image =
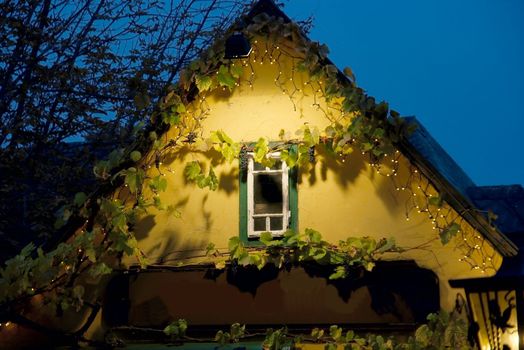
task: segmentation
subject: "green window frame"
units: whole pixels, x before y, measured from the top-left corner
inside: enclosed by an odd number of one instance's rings
[[[248,180],[250,175],[249,172],[253,170],[253,161],[250,154],[247,155],[250,157],[248,165],[245,169],[240,169],[239,180],[239,206],[240,210],[239,217],[239,235],[242,242],[247,245],[254,246],[261,244],[257,237],[249,237],[249,226],[250,222],[249,211],[249,203],[253,203],[253,199],[250,200],[249,196],[254,192],[248,188],[254,184]],[[283,167],[287,173],[283,178],[287,177],[287,186],[283,186],[283,188],[287,188],[287,201],[289,217],[287,225],[283,229],[284,231],[288,229],[298,231],[298,204],[297,181],[297,171],[296,167],[292,168],[288,168],[284,165]],[[278,153],[269,155],[278,158]]]

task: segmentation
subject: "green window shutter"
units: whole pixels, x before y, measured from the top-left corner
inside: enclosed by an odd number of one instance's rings
[[[248,209],[247,186],[247,168],[245,169],[240,169],[239,180],[239,206],[240,210],[239,215],[239,236],[242,242],[246,244],[248,243]]]
[[[289,209],[291,213],[289,228],[294,231],[298,233],[298,195],[297,188],[298,170],[296,166],[289,170],[288,180],[289,184],[288,189]]]

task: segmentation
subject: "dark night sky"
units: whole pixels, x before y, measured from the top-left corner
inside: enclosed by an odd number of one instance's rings
[[[357,77],[357,84],[379,100],[384,100],[403,115],[415,115],[447,151],[478,185],[487,185],[524,183],[524,1],[519,0],[289,0],[283,10],[292,18],[301,20],[313,14],[315,26],[310,34],[310,39],[327,44],[330,49],[330,58],[341,68],[350,66]]]

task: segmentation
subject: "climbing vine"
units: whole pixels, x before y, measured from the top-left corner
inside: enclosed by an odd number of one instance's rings
[[[268,231],[260,235],[261,248],[246,248],[238,237],[230,237],[229,244],[230,261],[242,266],[254,265],[261,270],[266,264],[270,263],[280,268],[284,265],[311,261],[323,265],[329,265],[334,269],[328,279],[335,279],[346,278],[352,269],[362,267],[369,271],[372,270],[379,255],[390,252],[401,252],[400,248],[396,247],[394,238],[382,239],[377,242],[374,238],[364,237],[360,238],[352,237],[340,242],[336,245],[323,240],[321,235],[318,231],[311,229],[306,229],[302,235],[290,230],[286,231],[281,239],[274,239]]]
[[[315,161],[315,149],[320,148],[343,163],[354,151],[362,153],[377,173],[392,178],[398,190],[410,192],[412,201],[406,205],[406,219],[412,210],[429,215],[444,245],[468,227],[412,164],[408,166],[411,172],[406,183],[398,184],[397,175],[402,158],[395,145],[411,131],[411,126],[384,102],[378,103],[357,86],[351,69],[340,71],[327,59],[328,48],[306,39],[296,24],[262,14],[255,17],[243,30],[253,43],[253,51],[249,58],[234,62],[223,58],[223,42],[218,41],[198,60],[191,63],[180,75],[179,84],[166,93],[151,116],[151,121],[129,149],[117,149],[94,167],[94,175],[101,181],[100,189],[91,195],[77,194],[72,204],[63,208],[58,214],[56,228],[66,233],[74,233],[67,241],[48,251],[29,245],[0,269],[0,323],[15,322],[32,327],[36,326],[24,312],[24,305],[38,297],[45,309],[59,316],[70,310],[87,312],[90,316],[81,328],[65,336],[80,340],[101,307],[100,296],[104,278],[121,265],[123,256],[134,256],[144,269],[149,263],[147,257],[141,250],[133,232],[137,219],[152,207],[178,217],[182,214],[175,207],[162,203],[160,194],[167,190],[166,172],[175,171],[163,165],[165,159],[184,149],[205,151],[214,150],[227,163],[238,161],[245,167],[247,152],[252,152],[255,161],[268,166],[275,160],[267,155],[279,150],[282,159],[291,169]],[[206,98],[218,91],[229,93],[242,86],[253,88],[256,64],[276,65],[278,74],[273,81],[295,108],[302,92],[311,94],[314,108],[322,112],[330,123],[324,129],[308,124],[293,133],[294,137],[285,137],[290,130],[281,130],[279,141],[261,137],[252,145],[235,141],[222,130],[216,130],[207,135],[203,134],[202,124],[211,111]],[[215,254],[217,267],[223,267],[226,262],[261,267],[269,263],[279,266],[287,262],[313,261],[334,266],[330,278],[345,278],[354,266],[371,270],[379,254],[399,251],[392,239],[350,238],[335,245],[322,240],[320,233],[308,228],[303,234],[287,231],[281,239],[275,240],[267,233],[261,234],[262,247],[248,248],[235,236],[229,242],[229,256],[226,260]],[[218,178],[212,166],[194,160],[187,163],[183,170],[186,179],[201,188],[218,189]],[[340,339],[352,344],[388,344],[377,337],[363,341],[339,336],[339,328],[333,328],[330,336],[335,345]],[[483,266],[473,260],[468,237],[464,236],[464,260],[476,268],[489,269],[488,259],[482,261]],[[271,331],[266,340],[268,348],[274,348],[289,336],[285,330]],[[220,344],[238,338],[243,331],[238,327],[217,337]],[[474,253],[482,249],[483,238],[473,233]],[[310,80],[300,84],[294,78],[302,72],[308,72]],[[182,334],[184,326],[180,323],[169,331],[171,335]],[[290,72],[279,65],[284,57],[292,61]],[[324,334],[318,331],[311,336],[323,341]],[[208,248],[209,256],[216,251]]]
[[[346,330],[336,325],[332,325],[328,329],[312,328],[309,334],[297,334],[284,327],[277,329],[268,328],[265,333],[253,333],[246,330],[246,326],[238,323],[232,324],[228,330],[218,330],[214,338],[205,339],[199,338],[199,342],[216,342],[219,347],[229,344],[233,344],[243,341],[261,339],[262,348],[266,350],[299,349],[308,344],[322,344],[325,350],[345,349],[356,350],[415,350],[446,349],[469,350],[474,349],[468,340],[467,324],[456,311],[450,312],[440,311],[439,313],[429,314],[426,323],[417,328],[414,335],[403,341],[394,337],[385,338],[384,336],[373,334],[359,335],[352,330]],[[186,341],[195,341],[196,339],[187,336],[188,324],[186,320],[179,319],[164,328],[163,333],[173,342],[182,343]],[[137,330],[140,328],[122,327],[120,330]]]

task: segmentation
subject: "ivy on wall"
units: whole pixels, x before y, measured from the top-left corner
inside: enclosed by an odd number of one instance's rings
[[[45,330],[45,325],[35,325],[26,309],[28,302],[38,299],[46,310],[59,316],[71,310],[88,312],[87,322],[76,331],[63,334],[79,341],[100,309],[104,278],[120,265],[123,256],[134,256],[144,269],[149,264],[147,257],[141,250],[133,232],[137,219],[152,207],[178,217],[182,214],[175,208],[161,202],[160,194],[169,188],[165,172],[174,171],[162,163],[183,149],[216,150],[225,162],[245,164],[246,151],[253,152],[256,162],[268,165],[274,160],[267,154],[280,150],[282,159],[291,168],[315,161],[315,150],[320,147],[328,154],[342,162],[355,151],[364,154],[371,168],[395,181],[401,157],[394,144],[410,132],[411,127],[384,102],[378,103],[356,85],[354,76],[349,68],[341,72],[327,59],[327,47],[308,40],[295,24],[262,14],[255,17],[243,31],[251,38],[254,48],[250,58],[234,62],[223,58],[223,42],[218,42],[200,59],[191,63],[181,74],[179,84],[168,91],[153,113],[151,125],[145,128],[131,148],[114,150],[108,158],[95,166],[94,173],[101,183],[100,190],[90,195],[79,193],[72,204],[62,209],[55,228],[76,234],[48,252],[29,244],[0,271],[0,323],[13,322]],[[211,110],[206,98],[219,91],[232,92],[241,86],[254,88],[256,64],[269,64],[278,67],[274,82],[295,108],[300,95],[306,91],[313,96],[313,106],[323,113],[330,123],[325,129],[308,124],[293,133],[294,138],[287,138],[285,129],[280,132],[280,140],[270,140],[261,136],[253,146],[235,141],[220,129],[203,136],[202,125]],[[229,260],[242,265],[251,264],[261,267],[269,262],[279,266],[285,261],[314,261],[334,266],[331,278],[345,278],[350,267],[361,266],[370,270],[381,253],[400,251],[391,239],[350,238],[335,245],[324,241],[317,231],[308,228],[303,234],[288,231],[282,240],[273,240],[266,233],[261,236],[263,247],[247,249],[235,236],[229,242]],[[413,210],[428,215],[443,245],[468,231],[467,225],[420,174],[412,164],[407,183],[397,184],[397,189],[411,194],[406,211],[407,220]],[[191,160],[183,170],[186,179],[201,188],[218,189],[218,179],[211,165]],[[474,232],[472,244],[464,235],[464,260],[474,268],[489,269],[491,257],[483,257],[479,264],[472,255],[483,250],[484,240]],[[300,85],[294,79],[300,72],[308,72],[310,80]],[[279,66],[284,57],[293,63],[289,71]],[[226,261],[219,255],[211,255],[220,267]],[[271,337],[277,340],[284,333],[275,331]]]
[[[157,333],[163,332],[167,340],[177,344],[182,344],[187,341],[214,342],[220,347],[230,344],[234,344],[244,341],[251,341],[262,338],[261,345],[264,350],[301,349],[308,344],[321,344],[325,350],[345,349],[350,350],[438,350],[445,349],[468,350],[474,349],[468,340],[467,324],[456,310],[450,313],[444,311],[428,315],[426,323],[417,328],[413,336],[406,340],[374,334],[358,335],[352,330],[346,330],[336,325],[331,325],[329,329],[313,328],[309,334],[295,334],[284,327],[277,329],[268,328],[265,333],[254,333],[246,331],[246,326],[238,323],[232,324],[228,330],[218,330],[214,338],[192,338],[187,336],[188,324],[186,320],[180,319],[171,323],[162,330],[153,331]],[[116,327],[113,332],[139,331],[142,329],[135,327]]]

